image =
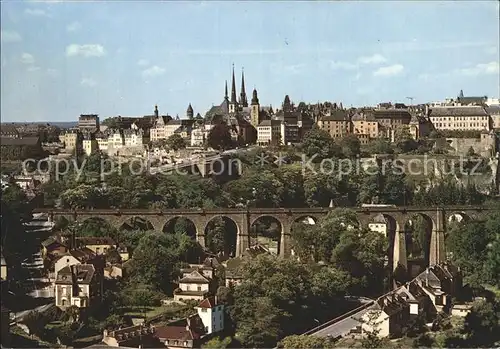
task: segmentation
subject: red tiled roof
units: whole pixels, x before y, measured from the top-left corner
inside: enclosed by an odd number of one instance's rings
[[[160,326],[155,328],[155,336],[162,340],[172,340],[170,339],[179,340],[188,340],[199,339],[200,335],[190,329],[187,329],[186,326]]]
[[[215,307],[217,305],[216,298],[213,296],[206,298],[197,306],[200,308],[207,308],[207,309]]]

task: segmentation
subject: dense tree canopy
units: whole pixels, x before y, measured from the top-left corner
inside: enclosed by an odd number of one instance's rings
[[[466,277],[471,283],[476,285],[485,283],[500,286],[500,261],[498,251],[499,251],[500,231],[500,211],[495,211],[488,215],[485,220],[479,221],[471,221],[456,225],[448,233],[446,241],[448,249],[451,253],[453,261],[462,269]]]
[[[233,144],[232,140],[229,126],[225,123],[218,123],[211,129],[207,137],[207,145],[214,149],[221,150],[225,150],[231,148]]]
[[[182,136],[176,133],[172,135],[166,140],[166,145],[171,149],[175,151],[185,148],[187,144],[186,143]]]

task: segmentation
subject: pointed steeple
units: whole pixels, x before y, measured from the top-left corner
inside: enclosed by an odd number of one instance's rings
[[[224,99],[226,100],[230,99],[228,97],[228,92],[227,79],[225,82],[225,92]]]
[[[461,98],[464,98],[463,90],[460,90],[459,96],[457,97]]]
[[[235,76],[234,71],[234,65],[233,63],[232,76],[232,82],[231,93],[231,97],[230,101],[232,104],[236,104],[237,103],[236,90]]]
[[[245,89],[244,74],[243,67],[242,70],[242,74],[241,87],[240,100],[239,102],[242,107],[248,107],[248,103]]]
[[[255,89],[254,88],[251,102],[252,105],[258,105],[259,103],[258,97],[257,94],[257,90]]]
[[[159,115],[158,107],[159,106],[155,105],[154,114],[157,119]]]
[[[194,111],[190,103],[189,104],[189,105],[187,109],[186,116],[187,114],[188,119],[192,119],[194,115]]]

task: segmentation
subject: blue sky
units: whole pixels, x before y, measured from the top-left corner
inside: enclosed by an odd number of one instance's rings
[[[222,102],[225,80],[231,77],[231,65],[235,64],[238,95],[242,66],[244,70],[248,95],[256,86],[261,104],[279,106],[287,93],[296,102],[337,101],[346,106],[373,105],[382,101],[407,102],[406,97],[414,97],[414,102],[427,102],[455,96],[462,88],[465,95],[499,96],[499,10],[497,1],[479,2],[397,1],[377,2],[300,2],[296,1],[196,2],[124,1],[88,2],[54,1],[40,2],[2,1],[1,22],[1,121],[73,121],[82,113],[97,113],[103,118],[116,115],[131,116],[150,114],[157,102],[161,113],[184,117],[188,102],[203,115],[211,106]]]

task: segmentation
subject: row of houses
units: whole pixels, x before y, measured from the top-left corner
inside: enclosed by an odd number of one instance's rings
[[[401,103],[381,103],[375,107],[345,108],[340,104],[326,102],[313,105],[301,103],[297,106],[286,95],[280,109],[275,110],[270,106],[262,106],[259,101],[257,90],[253,90],[251,102],[238,102],[233,95],[229,98],[226,87],[224,99],[220,105],[212,106],[203,118],[199,113],[195,115],[190,103],[187,109],[186,117],[182,119],[160,114],[156,105],[152,115],[147,115],[141,118],[121,117],[113,118],[108,127],[100,125],[98,115],[81,115],[78,127],[61,135],[61,141],[69,152],[80,144],[85,153],[89,154],[98,150],[117,153],[122,149],[143,149],[148,143],[167,139],[176,133],[186,140],[187,144],[196,147],[205,145],[210,131],[216,123],[225,123],[229,128],[233,141],[242,144],[258,144],[262,146],[299,143],[307,132],[315,125],[324,130],[335,140],[350,134],[356,135],[363,145],[376,138],[385,138],[393,141],[398,128],[407,127],[414,140],[427,136],[433,131],[478,131],[487,132],[500,128],[500,105],[486,105],[486,99],[482,97],[467,97],[459,96],[447,103],[411,106],[407,106]]]
[[[443,312],[450,315],[464,317],[469,313],[472,306],[473,297],[466,291],[468,287],[464,287],[460,269],[447,262],[439,264],[431,266],[412,280],[400,286],[394,290],[376,299],[373,305],[352,316],[354,326],[350,330],[349,334],[376,333],[380,338],[389,337],[393,338],[403,335],[411,320],[420,317],[427,323],[433,322],[437,314]]]
[[[115,279],[123,276],[123,269],[122,264],[129,259],[129,254],[125,248],[115,243],[111,237],[77,237],[72,241],[59,237],[50,237],[42,242],[41,253],[46,267],[49,271],[49,280],[53,283],[56,306],[64,309],[70,306],[76,306],[83,309],[99,303],[104,291],[103,286],[104,279]]]
[[[224,319],[224,305],[217,301],[217,297],[212,296],[203,299],[195,308],[196,314],[183,319],[177,320],[164,325],[142,324],[110,331],[104,330],[102,343],[112,347],[119,347],[182,348],[195,348],[200,347],[202,343],[216,334],[224,330],[225,326]]]

